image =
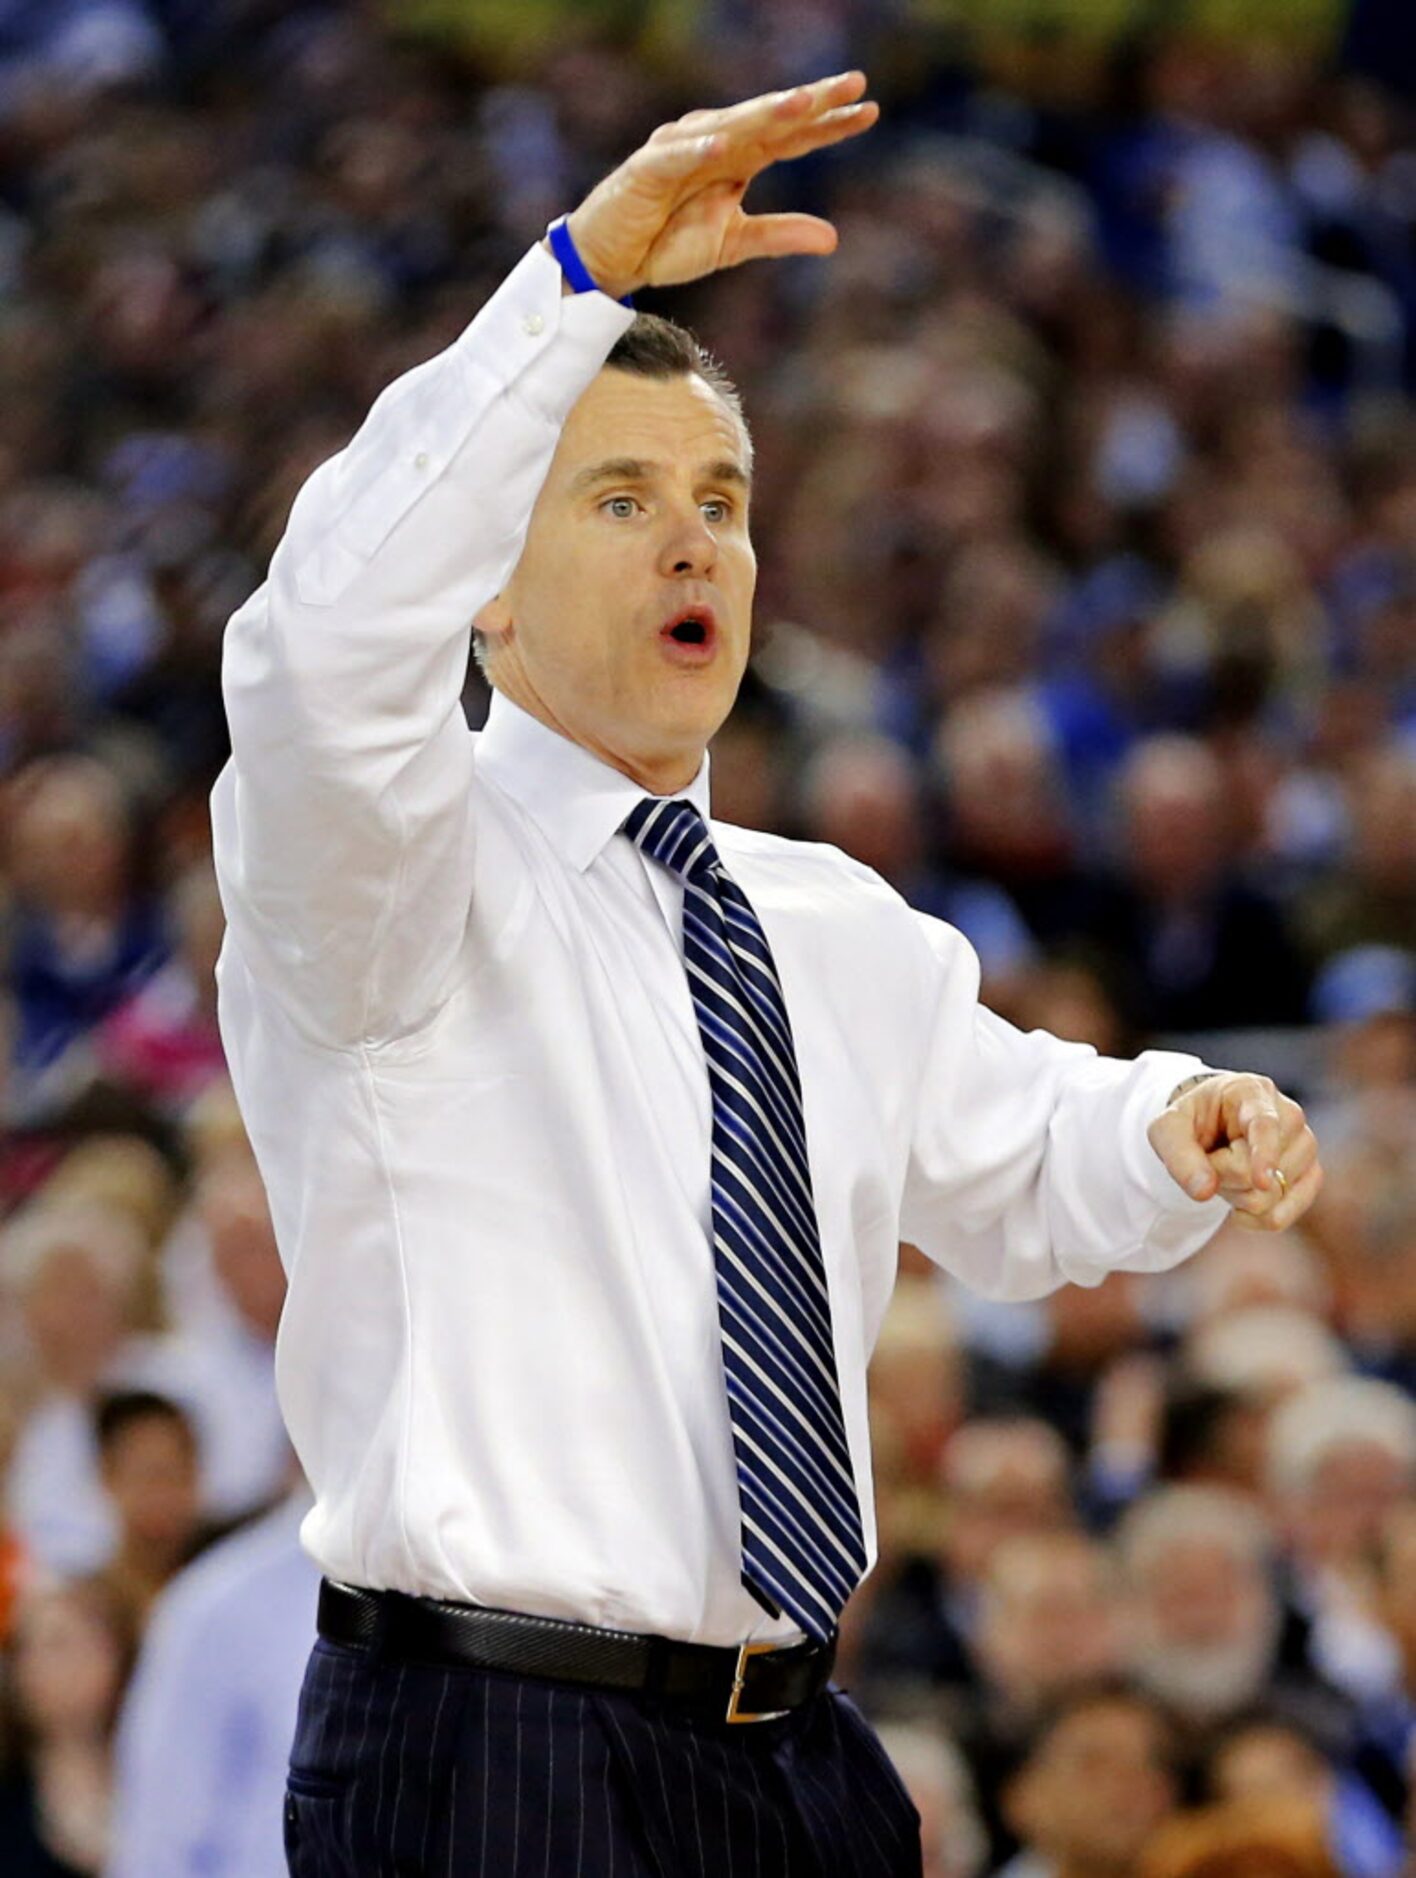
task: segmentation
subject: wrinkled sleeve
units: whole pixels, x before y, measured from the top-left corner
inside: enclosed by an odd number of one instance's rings
[[[564,297],[557,263],[537,244],[452,346],[387,387],[348,446],[315,470],[300,490],[265,581],[227,625],[222,680],[233,753],[212,794],[214,849],[232,945],[311,1041],[338,1047],[386,1040],[417,1028],[445,1000],[470,907],[474,814],[472,741],[461,708],[474,615],[511,574],[564,420],[633,315],[600,293]]]
[[[901,1217],[901,1236],[972,1288],[992,1298],[1039,1298],[1067,1281],[1094,1286],[1113,1270],[1160,1271],[1179,1262],[1205,1243],[1228,1215],[1223,1200],[1196,1203],[1172,1180],[1148,1142],[1147,1130],[1176,1084],[1205,1065],[1180,1053],[1151,1051],[1130,1062],[1100,1056],[1088,1045],[1065,1043],[1043,1032],[1023,1033],[978,1003],[979,964],[967,940],[942,922],[914,914],[928,957],[924,970],[932,1012],[916,1103]]]

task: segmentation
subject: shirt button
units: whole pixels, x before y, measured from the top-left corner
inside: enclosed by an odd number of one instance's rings
[[[420,470],[427,469],[429,462],[429,454],[425,451],[419,451],[414,459],[415,467]]]
[[[543,332],[545,324],[543,316],[533,313],[524,320],[523,330],[529,336],[534,337],[538,336]]]

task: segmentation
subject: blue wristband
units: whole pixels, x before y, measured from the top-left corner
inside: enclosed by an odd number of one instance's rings
[[[590,291],[599,291],[598,285],[585,266],[569,231],[566,217],[562,216],[549,225],[546,232],[552,251],[574,293],[578,294]],[[633,308],[634,303],[632,296],[625,295],[620,303]]]

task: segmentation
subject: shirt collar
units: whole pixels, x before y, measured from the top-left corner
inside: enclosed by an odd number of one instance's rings
[[[493,690],[488,717],[477,744],[477,766],[528,812],[569,864],[584,872],[619,830],[629,813],[649,791]],[[689,787],[675,793],[677,799],[689,800],[707,822],[710,811],[709,762],[707,754]]]

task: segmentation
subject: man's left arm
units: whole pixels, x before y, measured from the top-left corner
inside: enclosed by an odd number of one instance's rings
[[[1040,1032],[1023,1033],[978,1003],[978,961],[962,935],[940,922],[916,915],[930,953],[934,1002],[927,1050],[917,1095],[901,1216],[901,1236],[984,1295],[1018,1299],[1044,1295],[1065,1281],[1095,1285],[1111,1270],[1160,1271],[1177,1264],[1207,1241],[1230,1214],[1265,1229],[1282,1229],[1307,1210],[1321,1181],[1316,1144],[1298,1107],[1262,1077],[1211,1071],[1195,1057],[1151,1050],[1128,1063]]]

